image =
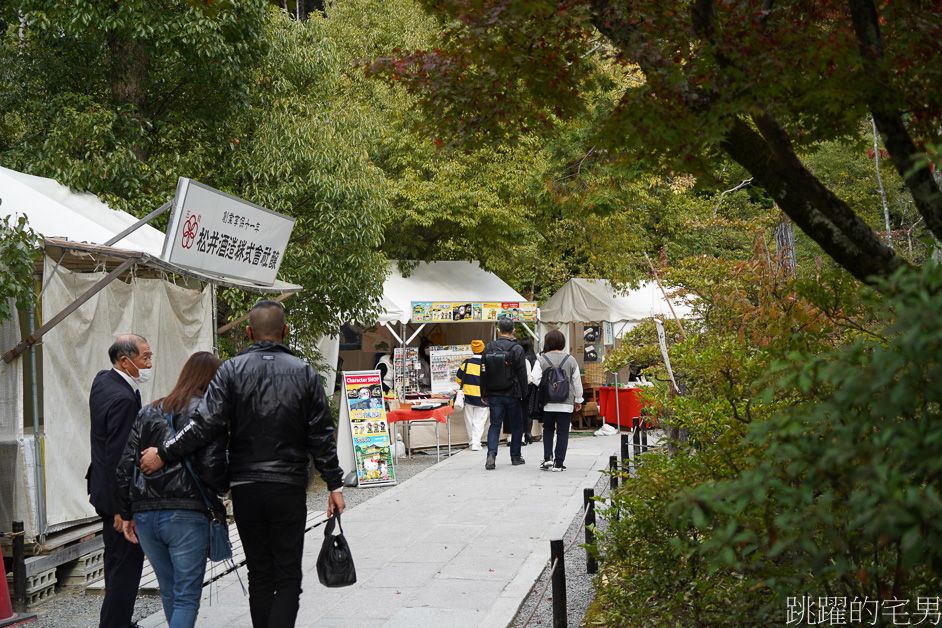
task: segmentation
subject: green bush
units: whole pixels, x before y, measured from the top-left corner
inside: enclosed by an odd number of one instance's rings
[[[883,303],[867,290],[860,305],[871,308],[869,318],[837,320],[816,332],[837,342],[831,351],[789,351],[787,341],[770,353],[769,386],[755,397],[747,392],[731,402],[754,409],[741,439],[733,428],[737,421],[719,413],[712,415],[715,439],[697,438],[697,448],[672,458],[661,452],[646,457],[638,475],[617,494],[614,505],[627,516],[612,524],[597,546],[604,576],[598,583],[605,621],[612,625],[743,626],[796,625],[809,597],[818,619],[852,624],[854,603],[859,624],[893,624],[892,607],[898,607],[896,621],[933,622],[932,604],[938,602],[939,569],[942,564],[942,515],[939,498],[942,475],[940,404],[942,397],[942,330],[937,313],[942,310],[942,267],[931,263],[922,268],[901,270],[883,287]],[[663,400],[673,420],[685,420],[692,428],[692,440],[705,431],[702,421],[688,420],[698,399],[708,406],[707,391],[720,389],[701,380],[699,391],[680,404]],[[798,294],[813,295],[829,282],[794,282]],[[711,342],[700,337],[700,350],[687,349],[701,358],[711,353]],[[818,603],[820,598],[831,598],[830,606]]]

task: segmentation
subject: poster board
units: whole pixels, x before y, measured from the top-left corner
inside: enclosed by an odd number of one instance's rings
[[[458,388],[455,376],[457,370],[465,359],[473,355],[470,345],[453,345],[434,348],[430,351],[431,390],[432,394],[441,393],[450,393]]]
[[[419,392],[418,379],[418,347],[406,347],[405,349],[399,348],[394,349],[394,372],[395,390],[404,395],[406,394]]]
[[[379,371],[342,372],[341,406],[340,411],[341,434],[350,444],[348,452],[352,449],[351,465],[356,468],[357,487],[366,488],[374,486],[393,485],[397,483],[394,469],[380,375]]]

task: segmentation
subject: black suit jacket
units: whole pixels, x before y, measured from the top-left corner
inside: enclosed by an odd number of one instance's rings
[[[114,494],[116,483],[116,470],[135,419],[141,407],[134,390],[120,374],[111,369],[97,373],[91,388],[89,402],[91,425],[90,441],[91,447],[91,463],[87,477],[90,502],[101,516],[115,514]]]

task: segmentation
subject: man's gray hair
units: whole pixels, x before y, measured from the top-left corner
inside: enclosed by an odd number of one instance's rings
[[[501,334],[505,334],[514,333],[515,325],[511,318],[505,316],[498,319],[497,325],[498,329]]]
[[[108,353],[113,366],[123,357],[127,357],[132,360],[140,354],[139,343],[147,343],[146,339],[142,336],[135,334],[126,334],[119,337],[109,348]]]

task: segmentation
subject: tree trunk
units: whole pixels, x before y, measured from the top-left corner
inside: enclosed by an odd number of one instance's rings
[[[143,127],[144,115],[148,102],[147,83],[148,71],[147,56],[143,46],[133,40],[131,34],[113,32],[109,38],[111,77],[111,91],[113,103],[123,107],[128,105],[132,116],[141,120]],[[146,145],[146,139],[142,132],[141,140],[133,144],[132,150],[139,159],[144,162],[148,161],[150,149]]]
[[[797,263],[795,251],[795,241],[793,223],[787,220],[783,220],[775,227],[775,235],[777,254],[777,260],[779,268],[784,275],[790,277],[794,277],[797,267]]]

